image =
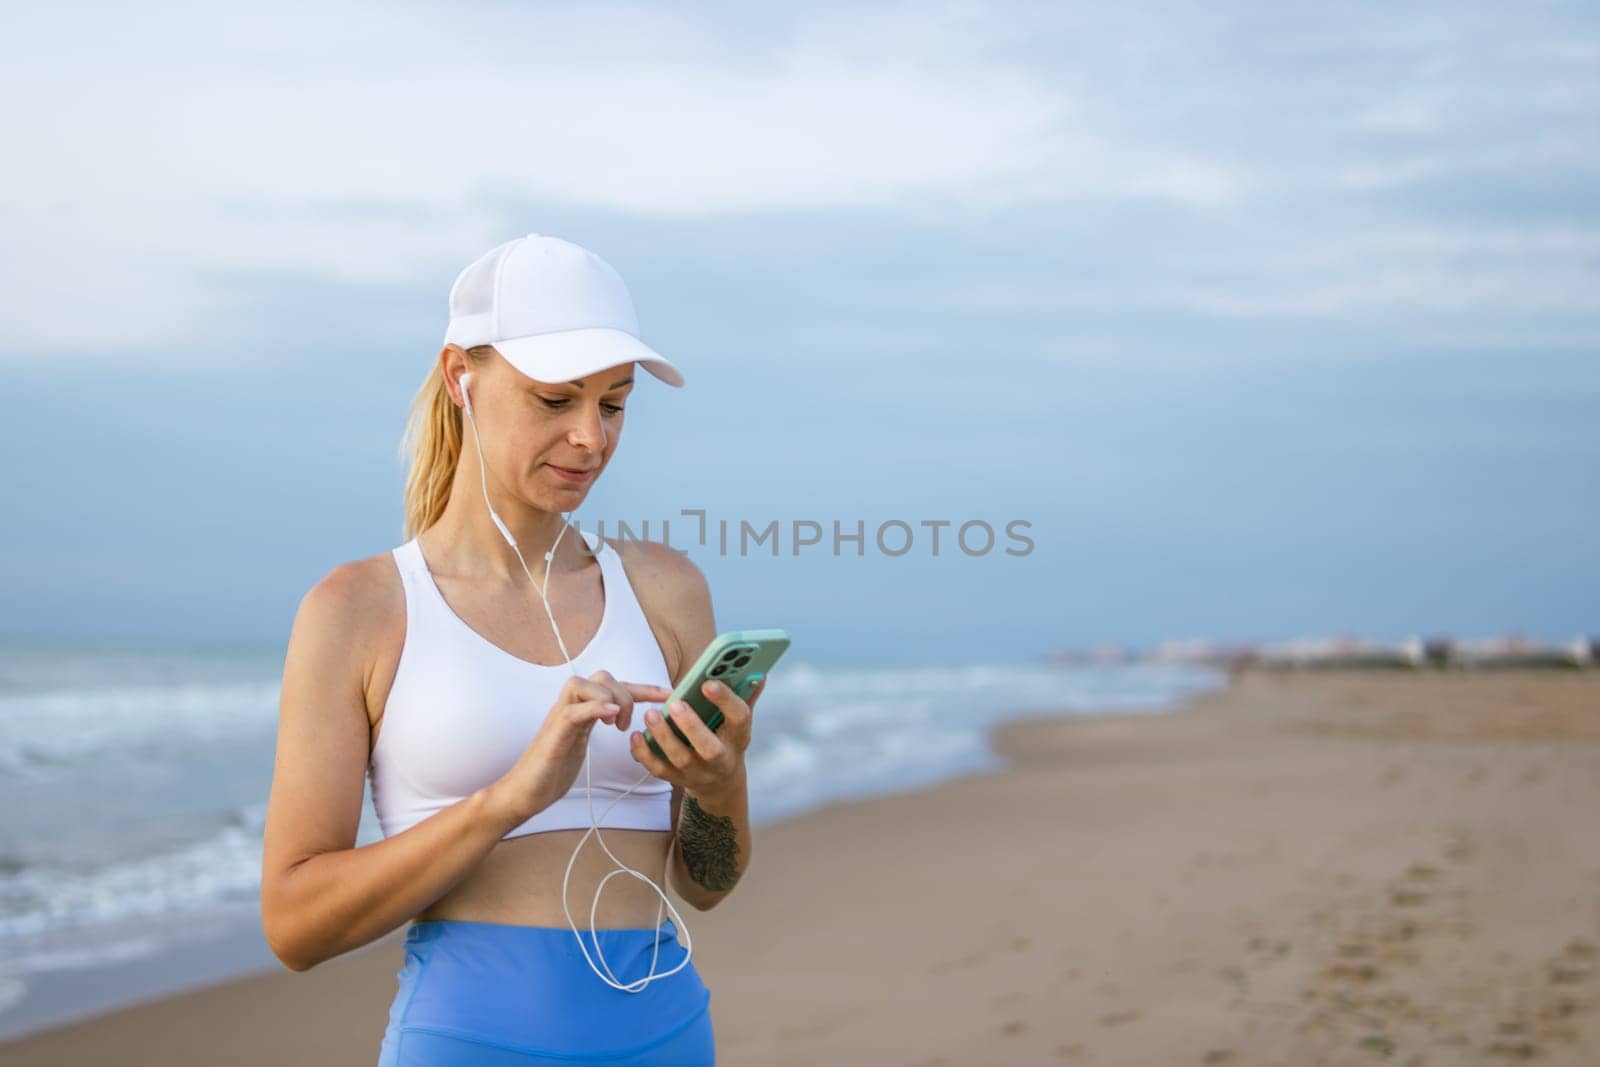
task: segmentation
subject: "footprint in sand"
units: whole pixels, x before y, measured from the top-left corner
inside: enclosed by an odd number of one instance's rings
[[[1097,1020],[1100,1025],[1109,1027],[1121,1025],[1143,1018],[1144,1012],[1136,1008],[1130,1008],[1104,1014]]]
[[[1257,956],[1269,961],[1287,955],[1292,947],[1288,941],[1271,939],[1261,936],[1255,936],[1249,941],[1247,947],[1248,951]]]
[[[1382,971],[1376,966],[1370,963],[1340,963],[1324,968],[1322,975],[1329,979],[1362,983],[1371,983],[1382,976]]]
[[[1383,769],[1378,778],[1378,784],[1382,787],[1386,788],[1404,781],[1408,775],[1408,770],[1401,766],[1391,766]]]
[[[1394,888],[1390,894],[1390,901],[1392,906],[1409,908],[1423,906],[1431,900],[1431,894],[1425,891],[1408,888]]]
[[[1531,1060],[1538,1057],[1543,1053],[1541,1047],[1531,1041],[1497,1041],[1486,1048],[1487,1055],[1513,1060]]]
[[[1548,972],[1548,983],[1554,985],[1580,985],[1585,983],[1591,975],[1592,971],[1588,966],[1580,964],[1576,965],[1569,964],[1558,961],[1549,965]]]
[[[1374,1009],[1393,1018],[1398,1018],[1412,1022],[1422,1016],[1423,1011],[1411,998],[1408,994],[1401,992],[1391,992],[1374,998],[1371,1005]]]
[[[1594,973],[1594,961],[1600,954],[1600,948],[1585,940],[1574,938],[1569,941],[1559,954],[1546,964],[1546,979],[1548,985],[1565,987],[1578,986],[1587,983]]]
[[[1444,857],[1453,863],[1463,863],[1471,859],[1475,852],[1471,836],[1468,832],[1458,830],[1450,833],[1444,849]]]
[[[1577,959],[1591,960],[1600,954],[1600,949],[1594,945],[1584,941],[1574,939],[1564,948],[1563,955]]]
[[[1580,1002],[1569,996],[1557,996],[1547,1001],[1540,1009],[1539,1014],[1541,1019],[1547,1022],[1554,1022],[1567,1019],[1578,1013],[1581,1007]]]
[[[1359,1042],[1359,1047],[1373,1052],[1385,1057],[1392,1056],[1396,1047],[1394,1041],[1384,1034],[1367,1036]]]

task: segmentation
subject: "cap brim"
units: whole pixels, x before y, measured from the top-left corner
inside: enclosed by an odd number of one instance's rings
[[[628,332],[610,328],[598,327],[547,333],[493,342],[494,348],[521,373],[538,381],[551,383],[572,381],[620,364],[634,362],[670,386],[681,387],[684,383],[683,374],[671,363]]]

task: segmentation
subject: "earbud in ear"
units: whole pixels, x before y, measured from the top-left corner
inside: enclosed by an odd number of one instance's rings
[[[474,415],[470,395],[470,384],[472,375],[470,372],[462,375],[459,380],[459,384],[461,389],[465,411],[470,418]]]

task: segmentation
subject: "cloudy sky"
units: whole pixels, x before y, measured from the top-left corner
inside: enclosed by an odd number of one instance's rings
[[[683,367],[685,390],[641,378],[617,458],[578,519],[642,524],[701,507],[712,520],[866,525],[866,554],[743,555],[686,545],[711,579],[721,626],[785,625],[816,656],[985,657],[1106,641],[1511,632],[1556,639],[1600,631],[1600,20],[1589,5],[1080,4],[737,5],[148,3],[9,6],[0,177],[0,354],[14,401],[0,428],[10,506],[0,536],[0,635],[283,642],[300,595],[332,566],[397,545],[403,472],[396,450],[407,404],[438,353],[450,280],[486,247],[531,231],[589,246],[628,280],[646,340]],[[1028,522],[1029,554],[931,552],[926,522]],[[918,533],[906,555],[880,552],[872,531],[896,518]]]

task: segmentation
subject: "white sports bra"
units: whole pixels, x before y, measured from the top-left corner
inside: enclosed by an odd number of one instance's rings
[[[549,667],[515,657],[477,633],[449,607],[430,574],[416,538],[392,550],[404,586],[406,627],[403,649],[368,764],[372,800],[384,837],[392,836],[472,794],[507,772],[533,739],[570,673],[566,663]],[[603,617],[591,642],[573,658],[572,667],[585,676],[604,668],[619,680],[672,688],[669,673],[658,643],[614,549],[597,536],[580,531],[599,561],[604,587]],[[670,830],[671,783],[649,776],[604,815],[607,806],[647,773],[630,752],[627,733],[599,722],[591,730],[588,755],[594,813],[603,828]],[[562,829],[588,829],[592,821],[581,768],[573,788],[555,802],[506,834],[505,838]],[[635,727],[641,721],[643,706],[635,705]]]

